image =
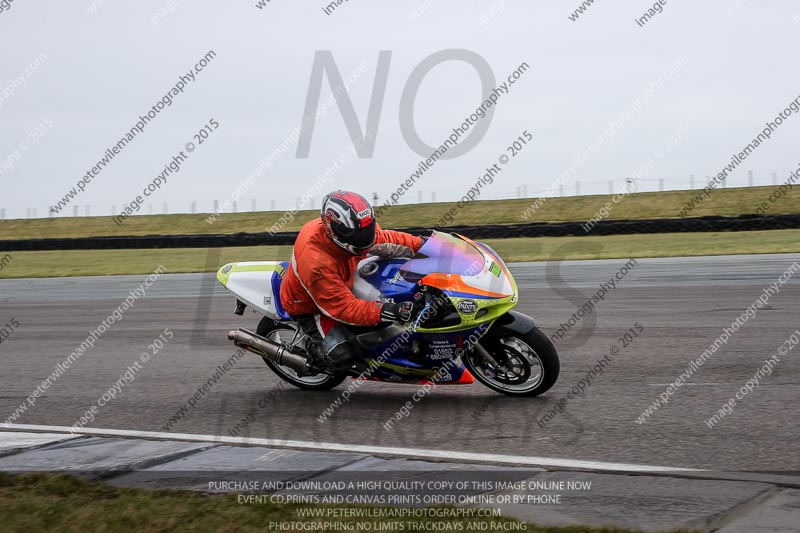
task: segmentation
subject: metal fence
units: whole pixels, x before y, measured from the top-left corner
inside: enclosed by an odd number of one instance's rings
[[[626,178],[591,180],[576,180],[560,186],[557,197],[611,194],[631,188],[633,192],[650,192],[674,190],[700,190],[712,177],[692,174],[684,177],[672,177],[638,180],[633,183]],[[0,207],[0,219],[6,219],[99,216],[118,216],[126,204],[121,202],[116,204],[71,204],[56,213],[48,206],[14,207]],[[299,204],[302,209],[314,209],[319,207],[320,198],[312,198],[306,205],[302,205],[298,196],[294,201],[258,198],[246,198],[222,208],[224,213],[295,210]],[[162,202],[155,204],[144,204],[139,212],[131,215],[216,213],[224,204],[219,199],[202,201]],[[504,189],[499,185],[480,195],[481,200],[536,198],[544,195],[547,191],[523,184]],[[401,203],[428,203],[456,201],[460,198],[460,192],[455,190],[443,191],[419,190],[403,196]],[[722,187],[768,186],[778,184],[778,173],[757,174],[750,170],[744,175],[731,177],[723,183]],[[372,196],[376,206],[383,201],[390,193],[373,192]]]

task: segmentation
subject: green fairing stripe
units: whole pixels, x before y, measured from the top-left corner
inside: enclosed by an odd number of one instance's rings
[[[475,314],[469,315],[465,315],[458,310],[458,302],[465,299],[471,299],[473,298],[453,297],[450,298],[454,306],[462,319],[462,323],[457,325],[440,328],[427,328],[419,327],[416,331],[423,332],[437,332],[441,333],[459,331],[471,326],[474,326],[493,321],[509,311],[517,305],[518,301],[518,287],[515,279],[509,270],[508,276],[512,287],[512,295],[497,300],[474,299],[479,304]],[[491,259],[500,260],[490,250],[478,243],[476,243],[482,252]],[[481,308],[487,308],[488,312],[479,319],[469,318],[474,317]],[[499,265],[495,262],[489,269],[493,272],[495,267],[502,271]]]
[[[499,256],[494,252],[481,243],[476,243],[478,246],[484,253],[495,261],[495,265],[499,267],[497,263],[501,263],[505,264]],[[512,286],[513,294],[518,296],[518,289],[517,284],[515,278],[511,274],[509,269],[508,276]]]
[[[228,279],[231,273],[240,272],[283,272],[284,268],[280,264],[268,265],[241,265],[238,263],[229,263],[220,268],[217,273],[217,279],[223,286],[227,286]],[[230,266],[230,269],[223,273],[224,270]]]
[[[380,366],[400,373],[427,376],[435,374],[437,370],[427,369],[415,369],[383,362],[378,362],[371,359],[364,360],[371,366]]]
[[[474,315],[466,315],[457,310],[457,302],[466,298],[451,298],[457,311],[461,317],[462,322],[457,325],[439,328],[430,328],[418,327],[416,331],[429,333],[436,332],[441,333],[458,331],[493,321],[509,311],[516,306],[517,301],[511,302],[514,296],[510,296],[497,300],[492,300],[488,304],[484,301],[478,301],[479,308]],[[475,315],[481,308],[487,308],[488,312],[479,319],[474,319]]]

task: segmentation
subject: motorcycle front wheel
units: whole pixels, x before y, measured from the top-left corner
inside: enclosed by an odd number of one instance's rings
[[[299,388],[306,390],[324,391],[332,389],[341,384],[347,377],[346,375],[332,376],[328,374],[322,373],[311,376],[300,376],[291,368],[277,364],[266,359],[262,360],[283,380]],[[278,343],[288,344],[296,332],[296,324],[278,323],[265,317],[259,322],[256,333],[268,339]]]
[[[477,380],[494,391],[511,396],[537,396],[549,390],[556,383],[560,369],[559,357],[552,343],[542,331],[535,327],[529,333],[517,336],[503,335],[493,335],[491,330],[480,340],[478,345],[464,355],[464,364]]]

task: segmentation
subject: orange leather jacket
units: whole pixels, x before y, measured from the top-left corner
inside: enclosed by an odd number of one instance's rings
[[[358,263],[365,256],[355,256],[342,249],[327,237],[320,219],[316,219],[304,224],[294,244],[292,262],[281,285],[280,296],[283,307],[292,316],[322,313],[339,322],[354,325],[374,325],[379,323],[382,303],[358,299],[351,291],[355,271]],[[376,235],[375,244],[392,243],[404,245],[416,252],[422,246],[422,238],[401,232],[381,229],[376,223]]]

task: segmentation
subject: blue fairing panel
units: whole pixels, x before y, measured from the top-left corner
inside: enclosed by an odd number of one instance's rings
[[[282,273],[274,272],[271,279],[272,291],[275,303],[276,310],[283,320],[290,320],[290,316],[284,309],[281,303],[280,294],[280,289],[283,279]],[[290,268],[290,262],[280,262],[284,270]]]

